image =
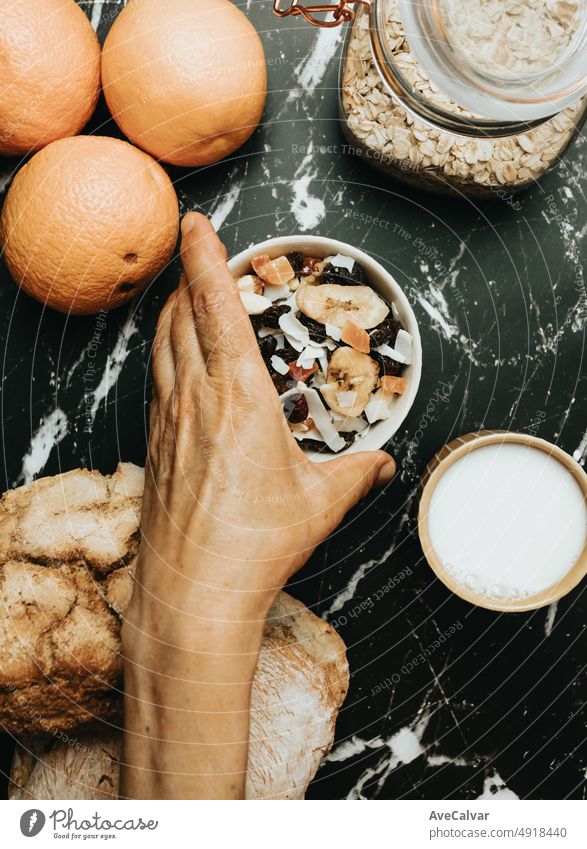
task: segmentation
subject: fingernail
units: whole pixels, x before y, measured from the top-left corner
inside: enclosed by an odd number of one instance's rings
[[[394,460],[389,460],[380,469],[377,481],[377,485],[382,485],[392,480],[396,473],[396,464]]]
[[[184,236],[189,234],[189,233],[193,228],[195,222],[194,217],[192,213],[187,213],[183,218],[181,224],[182,233]]]

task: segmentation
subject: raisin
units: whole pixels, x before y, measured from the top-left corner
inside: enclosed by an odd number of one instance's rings
[[[307,401],[302,393],[295,393],[286,398],[284,405],[284,413],[289,422],[293,424],[305,421],[308,417],[308,406]]]
[[[381,354],[375,351],[371,351],[369,356],[379,364],[379,376],[394,376],[399,374],[403,368],[403,364],[391,358]]]
[[[287,363],[291,363],[292,361],[296,361],[299,356],[299,352],[291,346],[287,339],[284,342],[284,346],[280,349],[277,352],[282,359]]]
[[[263,326],[262,317],[261,315],[250,315],[249,318],[253,327],[256,332]]]
[[[319,453],[338,453],[332,451],[332,449],[325,443],[318,440],[310,439],[305,439],[299,443],[303,447],[312,449]],[[344,447],[339,450],[343,450],[349,447],[354,443],[357,434],[353,433],[340,433],[339,435],[344,439],[345,443]]]
[[[289,389],[296,387],[296,382],[292,380],[289,374],[283,375],[276,372],[272,372],[271,377],[274,384],[279,395],[281,395]]]
[[[304,256],[302,252],[298,251],[292,251],[287,254],[286,257],[293,269],[296,275],[301,274],[304,268]]]
[[[312,341],[319,342],[323,342],[328,338],[326,333],[325,326],[300,312],[298,317],[301,323],[308,329],[310,338]]]
[[[392,317],[388,317],[370,332],[371,347],[377,347],[383,344],[394,345],[399,331],[402,327],[401,322]]]
[[[345,268],[335,267],[331,263],[327,263],[321,275],[321,283],[325,283],[343,285],[367,285],[368,282],[366,273],[360,264],[355,262],[351,271]]]
[[[285,304],[274,305],[266,309],[260,316],[262,325],[268,328],[275,329],[279,329],[279,318],[283,315],[291,311],[291,307]]]
[[[277,347],[277,339],[273,336],[270,335],[263,338],[258,338],[258,346],[264,361],[269,365],[272,356],[276,353]]]

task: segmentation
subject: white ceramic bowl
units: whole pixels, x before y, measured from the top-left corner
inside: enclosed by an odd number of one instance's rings
[[[407,392],[395,400],[392,414],[388,419],[372,424],[366,436],[357,439],[353,445],[336,455],[307,451],[311,458],[318,461],[324,461],[343,454],[364,450],[380,449],[390,440],[404,421],[414,402],[420,382],[422,363],[422,351],[419,330],[413,310],[398,283],[381,265],[366,253],[348,244],[332,239],[315,236],[294,236],[274,238],[255,245],[241,252],[227,263],[232,274],[236,277],[249,273],[252,258],[263,253],[273,258],[291,251],[302,251],[305,255],[322,258],[339,253],[352,257],[365,269],[370,286],[388,302],[394,302],[404,327],[412,335],[412,363],[404,368],[402,375],[408,382]]]

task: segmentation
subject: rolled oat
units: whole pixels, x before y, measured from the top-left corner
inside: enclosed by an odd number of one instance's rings
[[[368,11],[359,11],[348,38],[341,77],[341,103],[347,137],[360,149],[366,150],[370,161],[407,182],[436,190],[458,190],[467,194],[489,196],[504,188],[517,191],[531,184],[555,165],[573,138],[585,115],[585,99],[522,134],[500,138],[475,137],[460,135],[437,128],[414,116],[390,94],[374,63],[369,35],[370,17]],[[385,37],[404,76],[421,95],[448,112],[470,117],[470,113],[439,91],[426,75],[408,46],[399,14],[396,0],[381,0],[384,4],[386,27]],[[567,13],[569,3],[559,0],[553,6],[559,6],[563,15]]]

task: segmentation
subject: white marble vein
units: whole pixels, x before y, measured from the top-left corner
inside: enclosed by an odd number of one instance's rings
[[[412,725],[402,728],[383,741],[380,748],[387,750],[375,766],[366,768],[348,794],[346,799],[355,800],[364,799],[363,790],[367,784],[376,781],[377,791],[381,790],[388,778],[395,768],[401,765],[410,763],[426,753],[425,748],[422,743],[422,739],[430,718],[428,708],[422,707]],[[382,738],[375,738],[376,742]]]
[[[215,229],[219,230],[222,226],[237,202],[244,184],[244,177],[233,183],[232,188],[227,192],[216,199],[209,212],[210,219]]]
[[[34,480],[35,476],[42,471],[53,449],[64,438],[68,431],[68,420],[64,411],[57,407],[49,415],[43,418],[37,430],[33,435],[27,452],[23,460],[21,471],[16,481],[16,485],[21,484],[27,484]]]
[[[508,788],[498,772],[495,770],[485,778],[483,790],[481,794],[477,797],[480,800],[516,800],[520,797],[513,791]]]
[[[296,66],[294,70],[294,75],[299,85],[307,95],[313,93],[324,77],[330,62],[336,52],[339,43],[343,35],[343,26],[330,29],[320,29],[317,33],[314,43],[310,51]],[[290,92],[289,98],[293,99],[298,96],[298,92]]]
[[[552,632],[555,620],[558,607],[558,602],[554,602],[548,606],[544,627],[545,637],[549,638]]]
[[[573,453],[573,457],[575,461],[583,465],[587,456],[587,430],[586,430],[580,443],[576,450]]]
[[[104,4],[104,0],[95,0],[92,4],[91,21],[92,26],[96,31],[100,22],[102,11]]]
[[[322,619],[327,619],[331,615],[342,609],[346,603],[354,597],[358,584],[361,580],[373,567],[377,566],[386,561],[388,557],[392,554],[396,543],[395,535],[390,545],[380,557],[368,560],[360,565],[355,571],[344,590],[343,590],[335,596],[330,606],[322,615]]]
[[[318,171],[311,147],[297,168],[291,185],[292,193],[291,210],[301,231],[304,232],[316,228],[326,215],[326,208],[323,200],[311,194],[310,189],[310,183],[317,177]]]
[[[125,363],[132,337],[139,332],[136,320],[136,314],[131,309],[120,331],[115,345],[108,357],[105,368],[98,386],[89,395],[92,399],[91,405],[88,402],[88,412],[90,423],[94,422],[100,405],[104,402],[117,381]]]

